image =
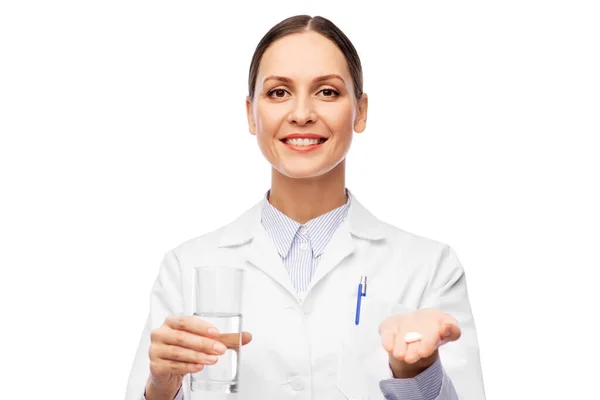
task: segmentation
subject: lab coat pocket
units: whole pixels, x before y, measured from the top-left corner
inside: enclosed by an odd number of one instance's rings
[[[379,399],[383,398],[379,388],[379,381],[392,377],[388,362],[389,358],[387,351],[383,348],[379,331],[379,324],[390,315],[394,315],[407,309],[395,303],[375,299],[367,296],[362,298],[359,326],[355,324],[356,298],[354,296],[354,306],[345,310],[344,320],[341,333],[341,339],[339,343],[338,358],[337,386],[340,392],[348,399]]]

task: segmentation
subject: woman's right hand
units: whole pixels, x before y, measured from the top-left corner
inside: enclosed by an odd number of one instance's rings
[[[239,334],[220,334],[214,326],[196,316],[168,316],[160,327],[151,332],[151,343],[149,351],[150,363],[150,376],[146,388],[146,398],[150,400],[157,398],[168,398],[172,399],[179,389],[186,374],[200,371],[204,366],[216,363],[219,355],[223,354],[227,348],[237,348],[239,341]],[[247,332],[242,332],[241,345],[247,344],[251,339],[251,335]]]

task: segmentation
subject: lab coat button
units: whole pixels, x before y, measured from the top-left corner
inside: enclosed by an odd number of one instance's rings
[[[308,246],[306,242],[302,242],[300,246],[300,249],[303,251],[307,250]]]
[[[305,385],[302,379],[298,377],[293,377],[291,380],[291,386],[293,390],[298,391],[302,391],[305,387]]]

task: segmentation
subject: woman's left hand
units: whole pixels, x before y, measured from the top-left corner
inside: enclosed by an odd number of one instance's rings
[[[387,318],[380,324],[379,329],[383,346],[390,355],[390,365],[396,378],[411,378],[417,375],[435,362],[438,357],[438,348],[447,342],[457,340],[461,335],[461,331],[456,320],[451,316],[438,309],[428,308],[408,313],[391,316]],[[415,332],[421,335],[421,340],[410,343],[405,342],[405,335],[410,332]]]

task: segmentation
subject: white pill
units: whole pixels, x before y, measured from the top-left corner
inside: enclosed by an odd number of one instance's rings
[[[410,332],[405,335],[404,340],[408,343],[412,343],[421,340],[421,335],[417,332]]]

